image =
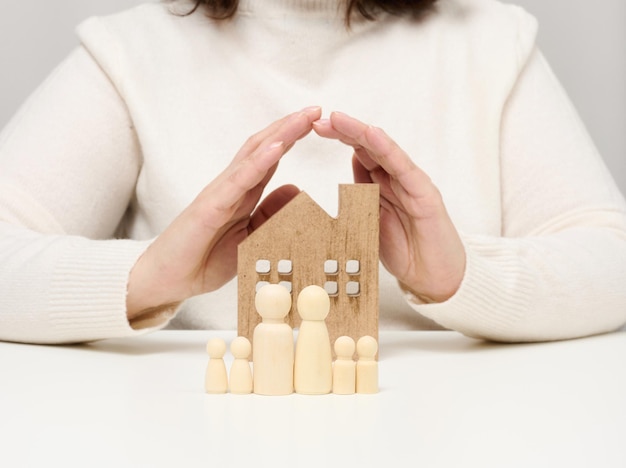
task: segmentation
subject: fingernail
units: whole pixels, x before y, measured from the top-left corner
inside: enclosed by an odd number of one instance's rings
[[[330,124],[330,120],[326,118],[322,119],[320,119],[313,122],[313,125],[320,126],[329,126]]]
[[[310,112],[322,110],[320,106],[308,106],[310,107],[306,107],[300,112],[304,112],[308,113]]]
[[[284,142],[282,141],[278,141],[270,144],[267,149],[270,150],[275,149],[279,147],[283,146]]]

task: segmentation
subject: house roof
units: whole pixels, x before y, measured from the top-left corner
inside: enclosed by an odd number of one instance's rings
[[[306,192],[302,191],[262,225],[249,235],[242,243],[243,245],[249,242],[254,243],[260,236],[271,236],[273,232],[292,232],[301,231],[309,227],[314,226],[316,230],[323,227],[325,225],[330,226],[334,219],[315,202]]]

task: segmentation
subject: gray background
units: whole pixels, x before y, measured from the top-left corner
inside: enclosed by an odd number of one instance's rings
[[[539,44],[569,93],[608,165],[617,180],[622,192],[626,194],[626,0],[613,0],[518,0],[509,2],[522,5],[540,20]],[[0,127],[4,126],[23,101],[51,70],[77,44],[73,31],[75,25],[90,15],[111,13],[138,4],[142,0],[39,0],[17,1],[2,0],[0,11]]]

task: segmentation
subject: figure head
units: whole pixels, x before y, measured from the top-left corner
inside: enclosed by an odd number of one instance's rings
[[[298,296],[297,303],[297,310],[300,316],[304,320],[324,320],[327,316],[330,310],[330,299],[328,293],[321,287],[316,285],[312,285],[304,288]]]
[[[235,359],[245,359],[249,357],[251,353],[251,343],[247,338],[242,336],[238,336],[231,342],[230,349],[232,354]]]
[[[223,357],[226,351],[226,345],[224,340],[217,338],[215,338],[208,341],[206,348],[210,358],[215,359],[219,359]]]
[[[258,313],[264,319],[274,320],[283,319],[290,311],[292,303],[291,295],[287,289],[283,286],[278,284],[267,284],[259,289],[255,297],[255,306]]]
[[[335,342],[334,347],[335,353],[338,358],[347,358],[351,359],[354,354],[355,350],[355,342],[351,337],[347,336],[340,336]]]
[[[378,350],[378,344],[376,340],[371,336],[362,336],[357,342],[356,347],[357,353],[360,359],[374,359],[375,356]]]

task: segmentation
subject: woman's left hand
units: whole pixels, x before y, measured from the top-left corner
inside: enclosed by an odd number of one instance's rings
[[[353,163],[354,178],[356,183],[377,183],[380,187],[380,257],[383,264],[403,285],[423,302],[442,302],[450,298],[457,290],[463,278],[465,267],[465,251],[459,235],[448,214],[439,191],[432,181],[386,133],[379,128],[367,125],[347,115],[335,111],[330,118],[316,121],[313,125],[315,132],[322,137],[337,139],[354,148]]]

